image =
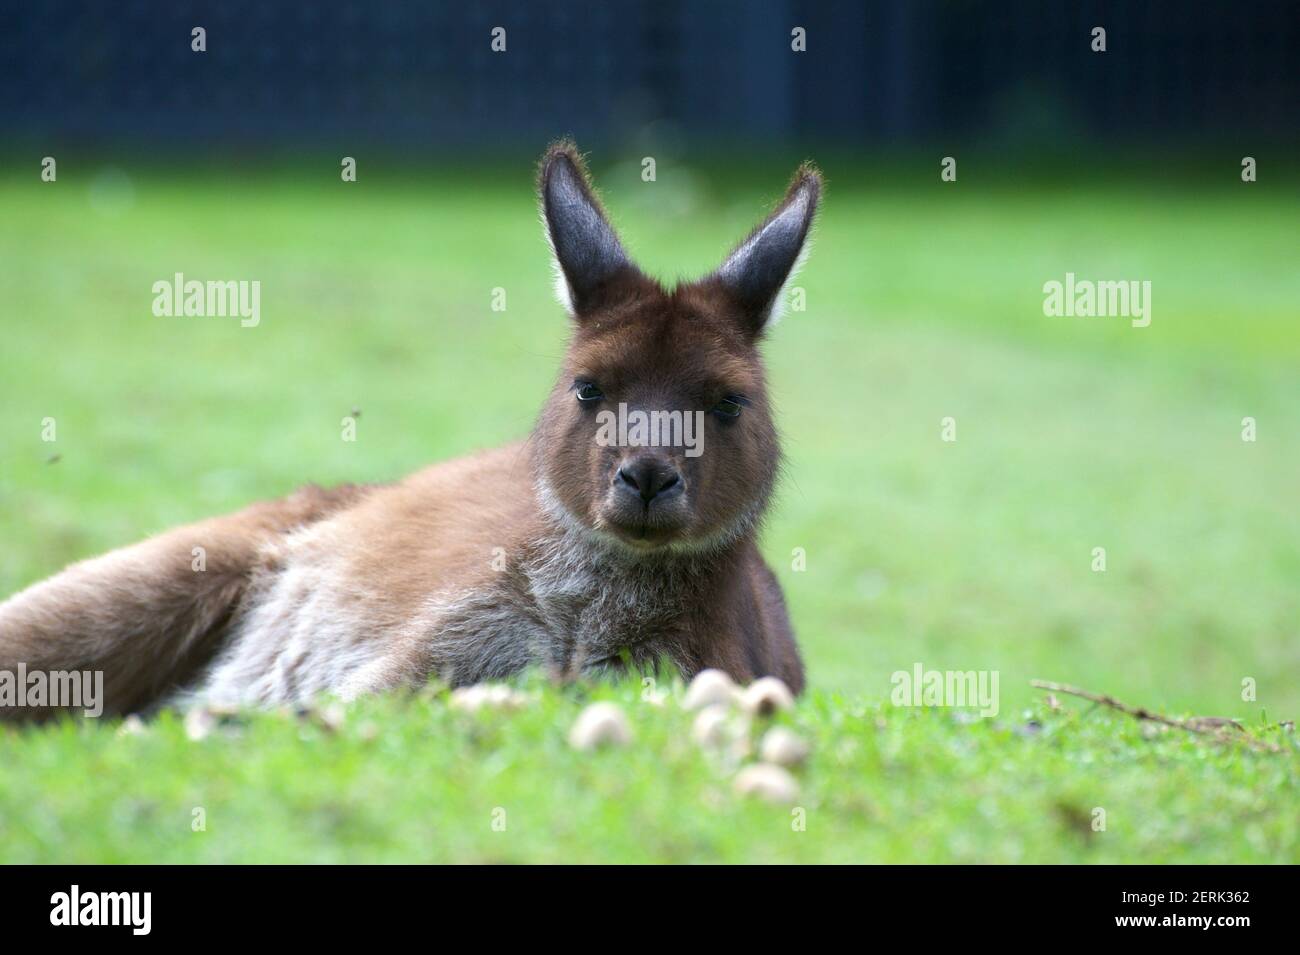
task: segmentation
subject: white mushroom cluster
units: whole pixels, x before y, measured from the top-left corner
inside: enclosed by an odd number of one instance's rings
[[[738,765],[750,757],[752,750],[751,738],[761,721],[794,707],[794,695],[781,680],[773,677],[760,678],[746,687],[737,686],[727,674],[715,669],[705,669],[694,678],[682,700],[683,708],[699,711],[693,723],[692,735],[698,746],[723,756],[726,761]],[[759,762],[743,765],[735,775],[734,788],[741,795],[754,796],[776,804],[791,805],[799,799],[800,787],[788,768],[802,766],[810,754],[810,746],[793,731],[781,726],[772,726],[763,731],[758,744]]]
[[[806,764],[812,750],[807,742],[793,730],[772,722],[772,718],[794,707],[794,695],[780,679],[763,677],[741,687],[721,670],[707,669],[694,676],[681,699],[682,709],[695,712],[690,733],[695,744],[715,758],[728,774],[734,773],[733,788],[741,796],[752,796],[774,804],[790,806],[799,801],[800,785],[793,772]],[[571,726],[567,742],[579,751],[631,745],[634,735],[630,721],[620,704],[601,700],[585,707]],[[454,689],[447,698],[448,709],[464,713],[519,710],[537,701],[537,696],[500,683],[483,683]],[[192,707],[185,715],[185,733],[191,740],[202,740],[238,712],[210,704]],[[333,733],[344,726],[346,713],[341,703],[332,701],[296,712]],[[136,717],[130,717],[120,726],[119,735],[135,735],[146,732],[146,726]],[[372,722],[359,734],[370,740],[377,732]],[[663,706],[663,698],[653,699],[656,709]]]

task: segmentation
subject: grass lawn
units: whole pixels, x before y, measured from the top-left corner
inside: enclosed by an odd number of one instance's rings
[[[1295,718],[1300,707],[1300,270],[1296,270],[1300,193],[1237,181],[1231,162],[1219,182],[1113,174],[1083,181],[1027,183],[966,163],[959,183],[823,159],[831,188],[802,286],[808,310],[787,314],[766,347],[788,462],[763,545],[784,585],[815,688],[786,719],[815,745],[801,779],[807,831],[792,832],[788,811],[732,797],[727,768],[694,749],[683,712],[639,704],[637,685],[547,692],[520,714],[453,715],[440,697],[362,701],[336,733],[281,716],[258,716],[195,744],[166,716],[142,736],[117,737],[113,723],[0,732],[0,861],[504,860],[1300,861],[1295,738],[1275,732],[1282,755],[1227,747],[1077,705],[1047,712],[1030,678],[1066,681],[1172,714],[1233,717],[1252,727]],[[371,163],[347,186],[332,165],[233,169],[60,163],[58,183],[44,185],[29,168],[0,176],[0,597],[83,557],[307,482],[390,480],[432,461],[525,434],[555,371],[565,330],[537,221],[527,168],[413,171]],[[641,183],[637,163],[595,168],[629,248],[650,272],[670,278],[711,268],[779,192],[793,162],[728,174],[660,165],[658,183]],[[924,667],[1000,673],[1000,714],[988,721],[889,706],[892,673]],[[1042,284],[1066,276],[1152,282],[1152,325],[1134,329],[1126,318],[1045,318]],[[153,317],[151,284],[179,271],[188,278],[260,280],[261,320]],[[564,736],[585,692],[625,700],[638,745],[589,757],[569,751]],[[360,408],[356,442],[341,441],[341,418]],[[190,831],[195,806],[207,808],[207,832]],[[490,828],[494,807],[508,810],[505,833]],[[1256,419],[1257,441],[1241,440],[1244,417]],[[955,419],[957,441],[941,441],[943,418]],[[1095,807],[1107,810],[1107,830],[1091,830]]]
[[[1042,707],[1008,720],[966,722],[942,711],[893,708],[817,689],[781,720],[814,746],[793,807],[734,794],[735,766],[725,754],[702,750],[691,739],[692,716],[673,697],[658,707],[642,701],[639,684],[563,692],[530,690],[539,701],[519,712],[458,713],[441,698],[377,699],[355,704],[337,729],[327,720],[270,714],[226,723],[198,742],[189,740],[179,719],[168,713],[139,736],[114,736],[113,727],[75,725],[0,739],[5,861],[132,862],[863,862],[1251,862],[1300,861],[1300,821],[1295,810],[1300,758],[1204,742],[1177,729],[1154,733],[1130,719],[1068,706],[1055,714]],[[630,717],[635,741],[626,748],[578,753],[565,738],[586,696],[618,701]],[[1293,739],[1274,732],[1266,737],[1292,746]]]

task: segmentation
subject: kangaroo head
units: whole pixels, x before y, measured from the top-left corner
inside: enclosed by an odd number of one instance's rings
[[[542,213],[555,261],[558,292],[575,325],[564,363],[535,431],[537,478],[542,502],[552,516],[625,548],[641,551],[706,550],[730,544],[750,530],[762,514],[775,480],[780,453],[757,344],[779,313],[782,293],[804,250],[821,191],[821,178],[811,166],[801,166],[778,207],[709,276],[668,290],[639,271],[629,259],[591,187],[582,159],[572,143],[559,143],[542,158],[539,180]]]

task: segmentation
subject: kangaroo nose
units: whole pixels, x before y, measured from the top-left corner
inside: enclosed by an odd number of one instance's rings
[[[681,475],[668,460],[645,456],[624,463],[617,472],[617,482],[625,491],[638,494],[647,505],[657,497],[678,493],[682,490]]]

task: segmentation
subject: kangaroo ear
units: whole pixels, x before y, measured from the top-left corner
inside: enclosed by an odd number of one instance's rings
[[[785,196],[768,218],[755,229],[728,257],[711,278],[740,306],[749,332],[756,338],[779,319],[782,308],[782,292],[787,282],[797,273],[808,247],[808,238],[821,194],[822,178],[812,165],[806,163],[797,170]]]
[[[592,190],[588,174],[575,145],[567,140],[551,145],[540,163],[539,186],[542,214],[556,269],[556,294],[571,315],[578,316],[595,306],[612,278],[631,268],[631,264]]]

